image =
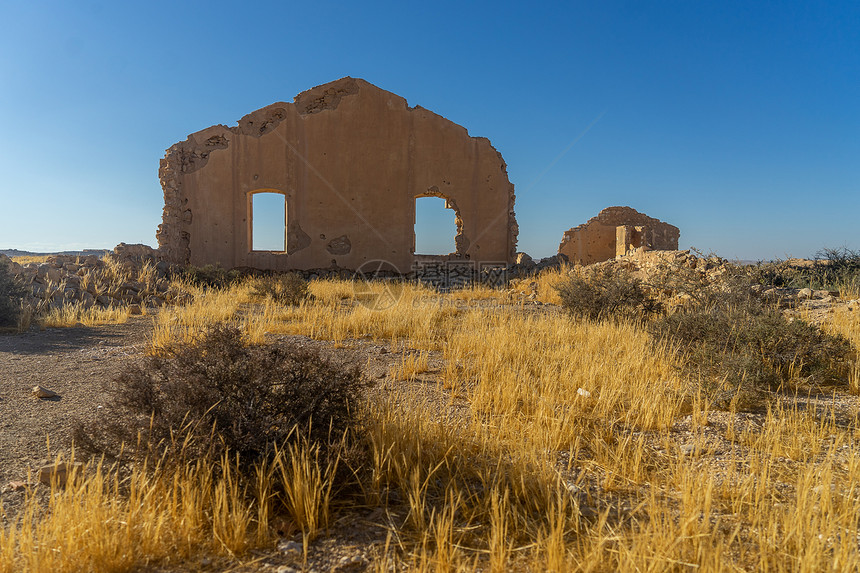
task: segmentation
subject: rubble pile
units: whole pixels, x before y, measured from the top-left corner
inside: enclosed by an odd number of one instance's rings
[[[752,295],[773,303],[784,309],[805,310],[819,310],[839,303],[840,292],[836,291],[804,288],[778,287],[761,282],[754,272],[756,267],[752,265],[741,265],[713,255],[698,255],[689,250],[677,251],[655,251],[637,250],[623,256],[596,264],[610,266],[628,271],[668,302],[670,306],[679,306],[691,301],[697,289],[708,289],[718,292],[744,285]],[[851,309],[860,308],[860,300],[854,301],[841,301]]]
[[[174,301],[184,295],[169,285],[168,277],[170,269],[168,264],[157,259],[157,251],[146,245],[127,245],[122,243],[103,258],[93,255],[80,256],[70,255],[49,256],[44,262],[32,262],[21,265],[2,255],[11,273],[20,278],[30,292],[25,303],[44,310],[59,308],[68,303],[77,303],[85,308],[138,305],[159,306]]]

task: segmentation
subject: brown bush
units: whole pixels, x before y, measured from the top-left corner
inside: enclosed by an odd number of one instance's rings
[[[289,273],[263,276],[253,278],[251,284],[254,295],[271,299],[276,303],[288,305],[297,305],[310,296],[308,292],[308,283],[302,276],[294,272]]]
[[[233,326],[220,325],[212,328],[196,343],[178,346],[163,356],[148,357],[142,364],[131,366],[111,383],[112,402],[107,408],[109,419],[78,427],[75,433],[76,442],[86,451],[106,455],[110,460],[119,457],[122,447],[136,455],[160,454],[172,450],[188,455],[217,454],[226,450],[239,455],[246,467],[270,455],[274,445],[299,438],[307,439],[324,449],[340,441],[356,427],[357,403],[365,383],[357,366],[343,367],[331,363],[317,353],[289,343],[263,346],[246,346],[239,330]]]
[[[758,406],[768,391],[784,388],[813,387],[847,385],[850,362],[856,353],[850,342],[842,336],[827,334],[817,327],[800,320],[790,320],[775,307],[767,305],[750,294],[749,285],[739,282],[721,297],[715,296],[700,297],[698,302],[650,322],[648,326],[653,337],[660,341],[670,341],[681,355],[684,369],[688,377],[701,383],[706,391],[719,403],[725,402],[724,397],[739,391],[748,406]]]
[[[632,276],[629,272],[607,265],[593,265],[575,272],[555,287],[561,300],[562,307],[572,315],[594,320],[612,318],[640,318],[660,310],[661,306],[657,300],[650,295],[640,280]]]

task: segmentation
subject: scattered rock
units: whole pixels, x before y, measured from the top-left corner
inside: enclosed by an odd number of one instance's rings
[[[140,315],[143,313],[139,304],[132,304],[128,306],[128,310],[130,315]]]
[[[25,490],[28,486],[27,482],[15,481],[10,481],[4,489],[4,491],[15,492],[21,491]]]
[[[569,491],[573,494],[577,494],[581,493],[582,489],[578,486],[572,482],[564,482],[564,484]]]
[[[533,265],[534,262],[531,256],[526,253],[522,252],[518,252],[516,255],[516,265]]]
[[[590,392],[580,387],[577,391],[577,394],[585,398],[589,398],[592,394]]]
[[[272,519],[270,525],[271,529],[280,537],[289,537],[293,532],[297,530],[297,526],[293,521],[282,516],[277,516]]]
[[[69,477],[73,472],[79,475],[83,468],[82,462],[75,462],[71,464],[64,462],[60,462],[55,464],[44,465],[37,470],[40,484],[51,485],[52,476],[55,476],[57,484],[61,487],[65,486]]]
[[[37,385],[32,388],[32,392],[34,396],[40,399],[48,399],[55,398],[59,397],[59,394],[43,387]]]
[[[302,544],[296,542],[291,540],[281,540],[277,546],[278,551],[285,554],[294,553],[302,553]]]
[[[129,244],[121,243],[114,248],[113,254],[118,258],[123,260],[144,261],[155,261],[157,257],[157,250],[143,244]]]
[[[340,559],[337,565],[333,569],[334,572],[341,573],[345,573],[349,571],[362,571],[366,569],[367,564],[367,560],[359,555],[354,556],[345,556]]]

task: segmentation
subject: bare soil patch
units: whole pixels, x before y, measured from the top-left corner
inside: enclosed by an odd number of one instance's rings
[[[143,353],[151,323],[148,318],[131,319],[127,324],[32,331],[22,334],[0,335],[0,481],[4,485],[10,480],[21,480],[26,477],[28,467],[32,467],[70,445],[70,433],[75,419],[92,419],[105,403],[104,382],[115,376],[129,360],[135,360]],[[31,392],[37,384],[59,394],[55,399],[38,399]]]

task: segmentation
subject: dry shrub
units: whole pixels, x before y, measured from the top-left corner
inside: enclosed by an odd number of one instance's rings
[[[850,291],[854,293],[860,292],[860,250],[852,250],[845,247],[841,248],[824,248],[816,254],[816,263],[813,267],[813,285],[828,290]]]
[[[310,296],[308,290],[308,282],[298,273],[293,272],[289,273],[269,275],[253,278],[251,282],[252,293],[256,296],[267,298],[279,304],[294,306],[299,304]]]
[[[649,294],[643,283],[628,272],[608,265],[595,265],[576,270],[555,286],[561,300],[562,307],[573,315],[594,320],[610,318],[639,318],[660,310],[660,303]]]
[[[850,342],[842,335],[825,333],[817,327],[802,321],[789,319],[776,308],[765,304],[749,294],[748,285],[740,284],[722,297],[702,297],[702,302],[686,306],[678,311],[655,320],[649,326],[652,336],[661,341],[671,341],[684,358],[683,363],[688,377],[702,382],[706,391],[718,399],[727,388],[741,391],[744,400],[751,406],[759,402],[763,392],[780,388],[812,387],[847,384],[850,362],[855,352]]]
[[[223,289],[228,288],[238,282],[242,275],[238,270],[227,270],[220,266],[220,264],[216,265],[209,264],[202,267],[190,266],[186,267],[181,270],[174,273],[171,278],[186,282],[197,287],[208,288]]]
[[[26,290],[17,278],[10,272],[6,258],[2,257],[0,260],[0,326],[16,326],[18,322],[18,318],[21,312],[23,297],[25,296]]]
[[[291,440],[305,439],[323,448],[341,441],[355,425],[358,399],[365,382],[357,366],[344,367],[333,364],[315,352],[290,343],[264,346],[247,346],[238,328],[221,324],[212,327],[195,343],[184,343],[168,349],[164,354],[147,357],[142,364],[131,366],[111,383],[112,405],[107,407],[111,417],[77,429],[76,442],[89,452],[106,454],[110,458],[118,457],[123,443],[138,455],[182,451],[184,455],[218,454],[228,451],[239,456],[246,468],[270,456],[275,446]]]
[[[858,292],[860,288],[860,251],[843,247],[841,248],[824,248],[816,253],[814,262],[809,265],[800,265],[787,261],[760,262],[748,268],[749,275],[757,283],[771,287],[807,288],[836,291]]]

